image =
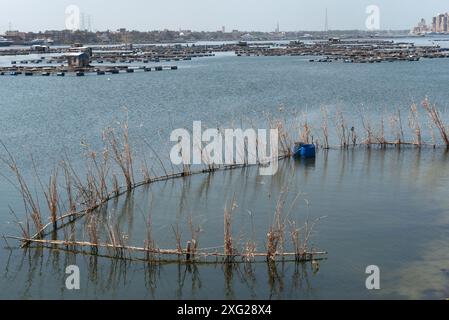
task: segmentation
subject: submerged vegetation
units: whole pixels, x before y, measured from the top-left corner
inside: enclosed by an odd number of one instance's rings
[[[118,127],[107,128],[103,133],[103,147],[102,151],[87,150],[85,158],[85,170],[76,169],[66,155],[47,179],[41,179],[34,167],[39,194],[31,187],[18,167],[17,162],[4,143],[1,143],[6,154],[1,159],[14,175],[14,185],[22,196],[24,207],[24,221],[12,211],[22,232],[21,236],[7,237],[21,241],[22,247],[35,245],[76,251],[82,247],[92,254],[122,259],[141,260],[153,263],[160,261],[206,262],[209,257],[221,262],[250,262],[260,258],[272,261],[279,259],[288,259],[296,261],[314,261],[327,253],[315,249],[308,244],[315,225],[321,218],[306,222],[302,227],[290,218],[294,203],[286,210],[286,196],[289,192],[287,187],[282,189],[278,198],[272,222],[268,228],[263,252],[254,239],[241,243],[235,240],[232,230],[233,218],[238,208],[235,196],[224,208],[223,221],[223,245],[212,248],[201,248],[200,240],[201,227],[195,225],[191,216],[187,221],[190,231],[189,239],[183,239],[178,225],[172,227],[176,247],[172,249],[159,248],[153,236],[151,214],[146,217],[146,236],[142,246],[128,244],[128,236],[120,230],[118,222],[111,218],[106,220],[98,218],[98,211],[110,201],[128,193],[141,186],[172,179],[185,179],[194,174],[209,174],[219,170],[226,170],[250,166],[247,162],[230,165],[205,164],[199,168],[193,168],[189,165],[174,166],[164,161],[146,141],[145,143],[154,155],[155,163],[149,163],[145,158],[139,159],[132,148],[127,120]],[[291,147],[298,141],[310,144],[322,149],[363,147],[370,148],[432,147],[443,146],[449,149],[449,129],[437,108],[426,99],[421,108],[415,104],[411,106],[407,115],[397,111],[373,121],[360,112],[360,121],[349,120],[341,110],[330,112],[328,108],[321,108],[321,120],[318,126],[316,121],[309,121],[307,114],[279,117],[267,116],[268,127],[279,131],[279,160],[292,155]],[[85,217],[83,240],[76,239],[76,222]],[[45,199],[45,209],[40,204],[40,199]],[[299,192],[295,198],[295,202],[302,196]],[[292,250],[287,251],[287,241]],[[2,175],[11,182],[11,177]]]

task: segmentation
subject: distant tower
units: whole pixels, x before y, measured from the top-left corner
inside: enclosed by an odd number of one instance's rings
[[[222,26],[222,33],[225,33],[226,29],[225,26]]]
[[[325,22],[324,31],[327,32],[329,31],[328,18],[328,10],[326,7],[325,14]]]
[[[275,32],[278,33],[280,32],[279,22],[277,22],[277,26]]]

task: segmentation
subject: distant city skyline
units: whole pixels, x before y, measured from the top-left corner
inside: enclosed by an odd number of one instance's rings
[[[278,27],[279,31],[321,31],[325,28],[339,30],[366,29],[365,22],[367,18],[366,7],[370,5],[377,5],[380,9],[380,28],[384,30],[400,30],[411,29],[422,18],[429,20],[436,14],[449,11],[449,0],[408,0],[405,5],[403,0],[293,0],[229,0],[225,1],[195,0],[190,1],[176,0],[161,2],[142,0],[121,1],[113,0],[45,0],[41,2],[33,0],[1,0],[0,5],[0,34],[8,30],[33,31],[58,30],[65,29],[65,8],[70,5],[76,5],[84,15],[84,28],[94,30],[115,30],[121,28],[143,31],[168,29],[173,30],[218,31],[224,27],[226,31],[238,30],[251,31],[275,31]]]

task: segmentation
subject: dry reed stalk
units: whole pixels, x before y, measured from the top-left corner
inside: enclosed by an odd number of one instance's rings
[[[76,208],[77,208],[75,199],[74,197],[72,185],[73,185],[72,176],[70,170],[65,160],[60,163],[64,174],[65,182],[65,189],[69,206],[69,212],[71,213],[76,212]]]
[[[118,257],[123,257],[127,247],[126,242],[127,237],[126,235],[121,233],[117,222],[110,219],[106,225],[109,242],[110,246]],[[150,252],[149,250],[145,250],[145,252]]]
[[[246,262],[250,262],[254,260],[256,251],[257,251],[257,245],[255,241],[251,240],[250,240],[246,242],[243,251],[243,256]]]
[[[280,153],[280,154],[288,156],[291,156],[292,153],[291,148],[292,143],[287,131],[285,122],[281,121],[276,121],[275,124],[275,129],[277,129],[279,133],[279,144],[281,148]]]
[[[431,140],[433,148],[436,148],[437,143],[436,138],[436,136],[433,125],[431,121],[429,121],[428,125],[430,132],[431,136]]]
[[[291,240],[294,250],[296,254],[295,259],[298,261],[302,260],[304,256],[304,249],[301,245],[301,243],[299,237],[299,230],[296,225],[296,221],[291,221],[290,223],[289,221],[290,227],[290,234]]]
[[[300,133],[300,138],[301,142],[308,144],[311,142],[310,139],[311,129],[308,123],[307,118],[305,114],[303,114],[304,120],[303,124],[302,125],[302,129]]]
[[[363,128],[365,129],[367,135],[363,143],[367,145],[368,148],[370,148],[373,143],[373,130],[369,120],[367,120],[363,114],[363,113],[360,112],[361,115]]]
[[[168,177],[169,175],[166,169],[162,160],[152,146],[144,139],[145,140],[143,140],[145,144],[152,152],[155,156],[159,163],[165,175],[164,177]]]
[[[414,133],[414,142],[416,146],[420,147],[422,144],[422,131],[419,119],[419,116],[416,104],[412,104],[409,111],[409,125],[410,129],[412,129]]]
[[[155,260],[151,253],[156,247],[155,241],[154,241],[153,237],[152,226],[151,213],[149,213],[148,218],[146,224],[146,230],[147,230],[146,234],[146,238],[144,242],[144,246],[147,250],[147,257],[146,257],[148,261],[153,261]]]
[[[234,196],[230,206],[229,210],[226,205],[224,209],[224,252],[225,254],[228,258],[228,262],[232,261],[233,257],[236,253],[235,251],[236,251],[233,244],[232,231],[232,217],[234,213],[237,206],[235,195]]]
[[[37,172],[36,165],[35,167],[34,159],[32,159],[33,165],[37,179],[39,183],[43,193],[46,200],[47,206],[49,211],[51,224],[53,225],[53,231],[57,231],[58,211],[58,194],[57,183],[58,169],[54,170],[50,175],[48,185],[44,185],[41,180]]]
[[[183,251],[182,246],[182,235],[179,229],[179,224],[176,224],[176,227],[172,226],[172,231],[173,231],[176,242],[176,247],[179,255],[181,255]]]
[[[144,157],[141,163],[141,171],[143,176],[144,182],[144,183],[149,184],[151,183],[151,177],[150,170],[147,163],[146,158]]]
[[[337,110],[337,115],[336,113],[337,119],[336,126],[338,135],[340,140],[340,147],[344,148],[345,149],[348,147],[349,143],[348,139],[349,139],[346,134],[348,130],[346,122],[344,118],[343,112],[341,110]]]
[[[120,188],[117,176],[114,171],[112,174],[112,189],[114,194],[117,195],[120,193]]]
[[[397,112],[398,127],[399,131],[398,133],[399,137],[399,144],[400,146],[402,142],[405,142],[405,138],[403,126],[402,119],[401,111],[398,107]]]
[[[24,227],[23,222],[20,221],[17,216],[13,209],[9,206],[8,205],[11,214],[12,214],[15,219],[15,221],[14,221],[19,227],[21,230],[23,239],[24,238],[31,238],[30,231],[29,219],[27,218],[25,222],[25,226]]]
[[[267,260],[272,260],[273,262],[276,258],[276,254],[279,241],[279,237],[276,230],[275,230],[273,226],[270,226],[269,232],[267,234]]]
[[[18,189],[23,201],[26,215],[28,221],[28,216],[30,216],[32,221],[33,221],[34,227],[37,232],[36,237],[39,238],[41,237],[41,232],[43,225],[42,219],[41,212],[38,201],[34,198],[26,181],[18,168],[17,163],[15,159],[9,151],[5,144],[0,139],[0,143],[7,154],[7,159],[0,158],[0,160],[6,164],[15,176],[17,181],[17,184],[11,181],[8,177],[4,176],[14,187]]]
[[[98,222],[98,218],[93,214],[88,214],[87,219],[87,230],[89,238],[89,241],[94,244],[97,245],[99,244],[99,237]],[[98,248],[96,246],[91,248],[95,254],[96,252],[97,254]]]
[[[285,244],[285,221],[281,218],[283,208],[285,204],[285,198],[287,193],[287,189],[283,188],[277,202],[273,222],[269,229],[267,236],[267,242],[266,246],[267,252],[267,259],[273,261],[276,259],[276,255],[280,254],[282,256],[284,252]]]
[[[92,151],[88,153],[88,158],[92,163],[94,169],[89,168],[88,171],[91,177],[91,179],[96,187],[97,197],[99,199],[104,199],[108,196],[107,177],[109,174],[109,166],[108,162],[109,158],[109,152],[106,146],[102,153],[102,161],[98,164],[97,158],[97,154]]]
[[[322,128],[323,138],[323,147],[324,149],[328,149],[330,148],[329,139],[328,117],[328,109],[324,107],[322,107],[321,110],[322,116],[323,118],[321,128]]]
[[[404,138],[403,135],[402,122],[400,116],[400,112],[396,113],[395,113],[390,116],[390,125],[392,132],[395,136],[395,140],[392,144],[400,147],[402,145],[400,144],[405,144]],[[385,140],[385,145],[387,144]]]
[[[304,260],[304,255],[308,255],[309,249],[309,241],[314,229],[315,225],[321,220],[326,217],[320,217],[311,222],[310,224],[308,220],[307,219],[304,226],[297,231],[299,232],[303,231],[303,235],[302,243],[300,243],[300,253],[302,253],[302,260],[303,258]],[[308,258],[307,256],[305,259],[307,260]],[[313,252],[314,250],[310,251]]]
[[[57,170],[55,173],[51,175],[49,182],[48,191],[48,193],[44,192],[48,205],[50,213],[52,224],[53,222],[53,229],[55,230],[57,229],[57,225],[58,203],[58,199],[57,178]]]
[[[129,141],[129,129],[128,124],[126,121],[122,126],[122,133],[121,142],[117,137],[114,128],[108,128],[104,133],[104,137],[105,141],[112,150],[113,158],[122,171],[126,184],[127,190],[130,191],[132,190],[134,184],[133,161],[131,147]]]
[[[438,129],[445,145],[449,148],[449,135],[445,126],[445,125],[442,120],[439,112],[435,105],[431,105],[428,100],[429,99],[425,99],[422,104],[424,108],[427,112],[430,118]]]
[[[192,258],[194,258],[197,252],[198,246],[199,235],[201,232],[202,231],[200,226],[194,226],[193,221],[193,217],[191,216],[189,216],[188,220],[188,224],[190,229],[191,235],[191,241],[189,241],[187,242],[191,244],[189,252],[191,254]]]
[[[379,136],[378,141],[382,148],[386,148],[387,142],[385,136],[385,130],[384,115],[382,115],[381,117],[381,121],[380,138]]]

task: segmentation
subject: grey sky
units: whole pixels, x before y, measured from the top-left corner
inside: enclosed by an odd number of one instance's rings
[[[325,8],[328,8],[329,29],[364,29],[367,15],[364,11],[368,5],[375,4],[381,8],[381,29],[410,29],[422,17],[429,19],[437,13],[449,11],[449,0],[193,0],[189,1],[181,0],[75,0],[0,0],[0,34],[9,29],[9,22],[14,30],[31,31],[57,29],[65,29],[65,8],[70,4],[78,5],[81,11],[92,18],[92,29],[96,30],[117,29],[121,27],[145,31],[159,29],[220,30],[222,25],[228,29],[271,31],[275,29],[278,20],[281,30],[322,30],[324,26]]]

